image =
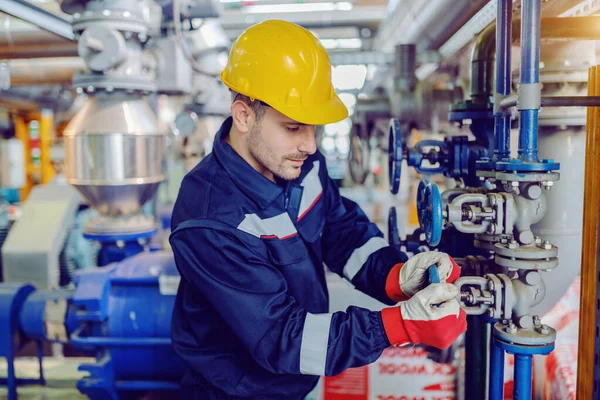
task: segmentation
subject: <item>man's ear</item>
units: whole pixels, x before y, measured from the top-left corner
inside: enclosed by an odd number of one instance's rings
[[[241,100],[237,100],[232,103],[231,107],[231,111],[233,122],[237,130],[241,133],[248,133],[250,129],[254,116],[249,106]]]

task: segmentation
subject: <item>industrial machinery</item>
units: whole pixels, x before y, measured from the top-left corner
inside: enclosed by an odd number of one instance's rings
[[[585,123],[583,106],[597,104],[597,99],[583,96],[588,67],[594,63],[593,43],[554,42],[548,44],[542,53],[543,69],[540,73],[540,1],[521,1],[521,53],[518,98],[511,97],[512,81],[511,77],[512,1],[498,0],[496,25],[483,31],[476,43],[472,58],[472,100],[453,106],[449,116],[451,120],[472,122],[472,134],[487,145],[478,148],[473,142],[452,146],[446,143],[455,138],[438,143],[425,142],[409,150],[402,144],[401,124],[395,120],[390,121],[389,143],[390,185],[393,194],[397,191],[402,159],[423,174],[443,173],[462,180],[464,184],[441,192],[436,184],[427,179],[421,181],[417,195],[417,206],[420,228],[403,243],[398,240],[394,209],[390,210],[390,241],[414,251],[435,248],[451,253],[463,267],[463,276],[455,282],[461,293],[460,301],[469,318],[466,339],[466,384],[470,398],[486,398],[486,380],[489,373],[489,400],[503,399],[504,353],[515,354],[515,377],[514,398],[531,399],[532,356],[549,354],[554,347],[557,332],[539,318],[562,295],[577,272],[578,268],[558,274],[551,272],[559,266],[557,240],[561,246],[576,247],[581,239],[581,181],[570,179],[568,192],[551,188],[560,180],[558,159],[567,158],[570,177],[582,173],[583,161],[573,159],[583,155],[582,128]],[[518,154],[512,158],[510,145],[511,107],[518,108],[519,131]],[[495,93],[490,104],[492,83],[490,62],[495,51],[496,55]],[[569,38],[569,31],[545,29],[548,37]],[[579,258],[565,248],[565,259],[570,264],[578,263]],[[461,247],[451,240],[457,233],[465,236]],[[423,160],[438,164],[438,168],[422,168]],[[540,159],[539,150],[552,155],[552,159]],[[577,38],[586,37],[584,32],[574,30]],[[547,110],[539,114],[542,106],[560,107]],[[495,32],[495,47],[491,41],[491,32]],[[551,296],[545,281],[551,282]],[[492,338],[486,337],[489,324]],[[576,201],[573,205],[566,205],[569,199]],[[486,357],[489,345],[489,367]],[[427,146],[435,150],[424,151]]]
[[[154,218],[140,213],[141,207],[153,196],[164,177],[162,161],[167,130],[158,120],[144,96],[156,90],[154,70],[142,53],[149,39],[159,28],[150,18],[149,3],[134,1],[116,1],[109,4],[93,0],[85,2],[62,1],[62,10],[73,15],[73,30],[78,38],[78,52],[85,62],[88,70],[75,76],[73,83],[79,93],[85,92],[89,97],[84,107],[71,121],[64,131],[68,182],[76,188],[100,215],[86,227],[86,237],[103,243],[98,264],[103,265],[125,258],[142,250],[141,244],[156,233]]]
[[[209,21],[191,34],[196,36],[193,49],[187,49],[180,18],[215,17],[212,7],[195,7],[193,1],[161,2],[163,20],[153,1],[123,0],[60,1],[62,11],[71,15],[72,32],[77,42],[76,50],[86,67],[74,75],[73,86],[87,100],[63,131],[65,151],[67,185],[56,183],[35,188],[25,206],[24,216],[9,234],[3,256],[7,273],[0,289],[0,302],[3,333],[0,337],[0,355],[7,357],[9,399],[16,399],[16,384],[33,383],[15,378],[14,357],[20,348],[32,340],[38,343],[41,374],[39,382],[44,382],[41,360],[43,342],[71,345],[78,353],[95,357],[96,362],[79,366],[90,375],[78,382],[78,390],[93,399],[117,399],[142,396],[147,392],[177,391],[183,371],[183,364],[170,345],[170,319],[179,279],[172,255],[163,251],[165,223],[156,219],[160,211],[150,203],[165,177],[165,156],[170,129],[158,116],[164,110],[156,94],[170,96],[176,107],[179,99],[193,94],[194,73],[212,74],[208,67],[219,68],[213,62],[228,46],[218,36],[220,31]],[[82,254],[77,237],[82,230],[89,243],[101,243],[92,265],[100,268],[80,270],[69,262]],[[205,97],[215,93],[207,81],[199,80]],[[83,218],[79,218],[82,205],[90,205]],[[33,228],[38,236],[26,235]],[[36,252],[31,249],[31,241],[36,242]],[[181,110],[175,109],[172,119]]]
[[[166,252],[146,252],[127,258],[121,262],[79,274],[75,278],[75,289],[48,290],[37,290],[30,284],[5,284],[0,287],[0,320],[0,355],[7,358],[9,399],[16,399],[16,382],[14,366],[14,357],[19,348],[32,341],[37,342],[40,349],[42,342],[70,344],[83,354],[88,354],[96,357],[97,363],[80,365],[79,370],[89,372],[88,376],[78,382],[77,388],[91,399],[120,399],[127,395],[139,395],[149,391],[157,392],[178,390],[183,371],[183,363],[171,347],[170,330],[171,315],[179,279],[172,255]],[[39,382],[44,383],[43,369]]]
[[[187,37],[215,32],[212,46],[195,39],[193,48],[186,50],[180,22],[196,11],[188,1],[159,1],[164,19],[153,18],[150,2],[143,0],[62,0],[61,9],[72,16],[72,31],[77,41],[77,53],[87,68],[75,76],[72,85],[89,99],[64,131],[68,181],[80,193],[55,185],[33,191],[28,207],[34,208],[6,239],[5,266],[9,283],[0,286],[0,354],[8,359],[9,399],[16,399],[15,353],[29,342],[42,342],[70,344],[80,353],[95,356],[96,362],[79,367],[90,374],[77,384],[80,391],[93,399],[117,399],[147,392],[176,391],[184,366],[170,345],[170,319],[179,277],[172,258],[155,240],[159,222],[145,210],[165,177],[164,153],[170,137],[169,130],[196,146],[187,155],[194,160],[201,156],[222,116],[227,113],[228,94],[214,79],[226,43],[209,20]],[[403,162],[425,176],[440,174],[455,180],[458,186],[442,191],[430,178],[422,180],[416,193],[420,228],[400,241],[395,208],[389,211],[389,243],[411,253],[436,249],[450,253],[462,267],[463,275],[456,283],[469,325],[465,340],[467,365],[466,384],[474,399],[486,398],[488,384],[490,400],[502,399],[504,352],[515,354],[515,398],[531,398],[531,357],[551,353],[557,333],[540,318],[565,285],[554,271],[559,267],[558,255],[578,264],[577,252],[568,253],[581,229],[573,223],[581,212],[577,203],[569,209],[569,193],[582,191],[576,180],[559,182],[559,170],[583,163],[555,142],[568,137],[580,147],[585,120],[582,107],[599,99],[572,99],[585,90],[586,75],[581,73],[593,60],[580,60],[582,52],[568,43],[540,49],[540,0],[521,0],[521,23],[512,24],[512,1],[497,0],[497,22],[480,33],[471,56],[471,95],[468,101],[456,102],[456,92],[416,80],[417,46],[410,44],[397,45],[394,56],[393,91],[357,101],[350,161],[354,180],[363,183],[373,135],[377,140],[389,153],[389,176],[392,193],[398,192]],[[61,262],[72,225],[84,222],[85,237],[101,244],[97,262],[100,268],[78,271]],[[411,128],[439,131],[439,121],[469,127],[472,135],[451,135],[442,140],[424,140],[411,147],[405,145]],[[521,55],[518,99],[511,96],[510,48],[514,32],[521,32]],[[519,113],[519,142],[517,155],[511,158],[510,131],[516,105]],[[171,103],[165,116],[153,109],[156,94],[166,95]],[[27,224],[38,224],[35,253],[27,243]],[[93,219],[76,219],[84,199],[92,208]],[[73,287],[64,288],[60,272],[66,272]],[[558,109],[538,114],[541,106],[570,106]],[[560,219],[551,218],[558,208],[566,210]],[[33,218],[41,209],[46,219]],[[189,89],[194,86],[203,89],[196,93]],[[545,66],[540,72],[540,56]]]

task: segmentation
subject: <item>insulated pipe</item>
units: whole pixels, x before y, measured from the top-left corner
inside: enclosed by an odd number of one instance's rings
[[[15,24],[10,23],[5,25],[0,32],[0,59],[63,57],[77,57],[77,43],[35,28],[27,29]]]
[[[523,0],[521,14],[521,62],[519,100],[520,109],[519,140],[518,156],[521,161],[539,163],[537,146],[538,134],[538,115],[540,107],[541,87],[539,80],[540,40],[541,8],[541,0]]]
[[[74,75],[76,71],[85,67],[83,60],[77,57],[67,57],[69,58],[27,59],[10,60],[7,63],[10,69],[10,87],[26,85],[45,85],[50,84],[71,85]]]

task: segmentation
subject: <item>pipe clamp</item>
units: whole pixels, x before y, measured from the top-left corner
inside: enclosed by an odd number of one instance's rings
[[[539,110],[541,106],[541,89],[542,87],[541,83],[534,83],[526,84],[522,83],[519,88],[517,106],[517,110]]]

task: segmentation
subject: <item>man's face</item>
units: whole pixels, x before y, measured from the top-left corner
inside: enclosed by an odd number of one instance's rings
[[[284,180],[292,180],[298,178],[304,161],[310,154],[316,153],[315,126],[302,124],[287,117],[268,106],[263,118],[252,126],[247,137],[247,145],[251,156],[267,171]]]

